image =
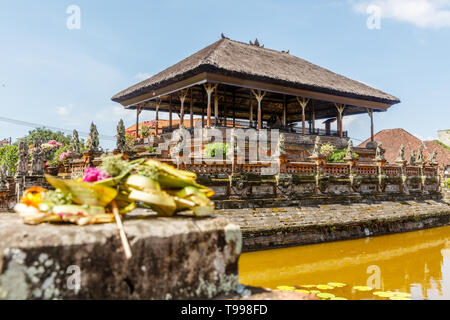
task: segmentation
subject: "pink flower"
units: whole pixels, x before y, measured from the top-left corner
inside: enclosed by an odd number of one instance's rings
[[[96,168],[88,168],[85,173],[85,175],[83,179],[83,182],[95,182],[104,180],[110,177],[104,172]]]
[[[55,146],[57,145],[57,141],[55,140],[51,140],[47,142],[49,143],[48,144]]]

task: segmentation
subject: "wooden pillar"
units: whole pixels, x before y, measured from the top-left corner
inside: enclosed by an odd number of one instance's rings
[[[187,92],[183,91],[182,91],[180,95],[180,123],[179,128],[184,127],[184,104],[187,96]]]
[[[287,102],[286,95],[284,95],[283,98],[283,106],[282,123],[283,127],[286,127],[287,125]]]
[[[161,99],[159,97],[156,101],[156,107],[155,124],[155,134],[158,135],[159,133],[159,108],[161,103]]]
[[[233,128],[235,128],[236,122],[236,115],[235,108],[236,110],[235,101],[235,90],[233,90],[232,106],[233,110]]]
[[[373,109],[366,108],[367,111],[369,115],[371,122],[371,140],[373,143],[374,139],[374,130],[373,113]]]
[[[312,126],[313,132],[315,135],[315,109],[313,101],[311,101],[312,113]]]
[[[227,127],[227,113],[228,109],[227,111],[226,96],[226,91],[224,87],[223,103],[224,116],[223,121],[223,126],[226,127]]]
[[[194,120],[193,115],[194,117],[193,110],[193,90],[191,87],[190,94],[190,128],[193,128],[194,126]]]
[[[207,107],[207,126],[208,128],[211,127],[211,96],[214,91],[217,87],[217,84],[213,86],[212,84],[205,84],[204,86],[207,93],[207,100],[208,98]]]
[[[202,93],[202,116],[201,120],[202,128],[206,127],[205,126],[205,109],[204,105],[205,101],[205,95],[203,90]]]
[[[310,99],[297,97],[297,101],[298,101],[302,109],[302,136],[305,136],[306,134],[306,123],[305,125],[306,119],[306,115],[305,113],[306,107],[308,104]]]
[[[337,125],[338,125],[339,136],[342,140],[343,136],[343,132],[342,119],[344,110],[346,106],[343,104],[339,104],[335,103],[336,109],[337,107],[338,115],[338,121]]]
[[[261,92],[263,91],[259,90],[256,93],[253,89],[252,92],[254,95],[258,103],[258,130],[261,130],[262,128],[262,109],[261,111],[262,105],[262,101],[266,94],[266,92]]]
[[[172,96],[170,96],[169,103],[169,129],[172,130]]]
[[[214,111],[215,125],[218,126],[219,124],[219,107],[218,90],[215,90],[214,95]]]
[[[142,107],[141,106],[137,106],[136,111],[136,138],[139,138],[139,116],[142,111]]]
[[[249,118],[250,128],[254,127],[253,126],[253,101],[250,101],[250,109]]]

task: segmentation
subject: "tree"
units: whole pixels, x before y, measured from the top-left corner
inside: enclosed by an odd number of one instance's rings
[[[118,124],[117,129],[117,137],[116,144],[117,150],[119,150],[121,152],[125,152],[126,150],[126,145],[125,128],[123,120],[121,119]]]
[[[39,139],[43,143],[47,143],[48,141],[55,140],[60,143],[64,145],[69,145],[70,143],[71,137],[61,132],[55,132],[48,129],[42,128],[38,128],[31,130],[26,136],[20,139],[20,140],[24,140],[26,141],[28,145],[30,145],[34,143],[35,139]],[[18,145],[18,141],[14,144]]]
[[[0,147],[0,167],[4,166],[9,174],[10,175],[14,175],[16,171],[17,167],[18,157],[18,147],[15,145],[7,145]]]

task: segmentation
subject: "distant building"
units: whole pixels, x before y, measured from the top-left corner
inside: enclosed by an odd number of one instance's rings
[[[5,139],[1,140],[0,141],[0,147],[4,146],[5,145],[9,145],[11,144],[10,141],[11,140]]]
[[[450,172],[450,149],[440,144],[437,140],[433,141],[423,141],[403,129],[397,128],[399,129],[389,129],[380,131],[374,136],[374,140],[382,144],[385,151],[385,157],[388,163],[394,163],[397,158],[401,144],[405,147],[405,157],[408,161],[412,150],[413,150],[417,153],[420,145],[423,145],[426,160],[433,152],[435,148],[437,151],[437,161],[439,164],[439,168],[443,175],[446,170]],[[370,140],[370,138],[358,146],[359,147],[365,146]]]
[[[442,130],[438,131],[439,140],[446,145],[450,147],[450,129],[446,130]]]

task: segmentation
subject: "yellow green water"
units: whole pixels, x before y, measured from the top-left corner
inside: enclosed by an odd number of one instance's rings
[[[242,284],[282,290],[315,290],[351,300],[362,299],[450,299],[450,227],[445,227],[392,235],[353,240],[247,253],[242,255],[239,262],[240,280]],[[358,288],[358,286],[367,286],[370,288]],[[379,292],[387,297],[377,296]],[[371,288],[369,291],[356,290]],[[401,292],[393,297],[393,292]],[[340,287],[336,283],[346,284]]]

